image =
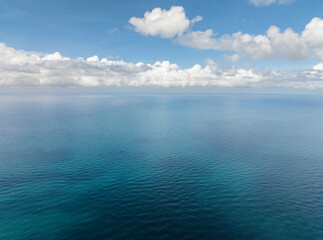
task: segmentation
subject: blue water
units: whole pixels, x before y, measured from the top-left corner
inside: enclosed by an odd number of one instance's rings
[[[165,92],[158,93],[138,92],[86,92],[54,90],[45,92],[28,90],[28,94],[9,90],[0,92],[0,240],[49,239],[79,240],[86,239],[291,239],[323,239],[323,96],[294,94],[219,93]]]

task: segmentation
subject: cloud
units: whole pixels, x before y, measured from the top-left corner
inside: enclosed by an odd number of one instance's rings
[[[60,53],[48,54],[29,52],[8,47],[4,44],[0,42],[0,86],[58,86],[62,87],[103,86],[155,86],[166,87],[179,86],[183,87],[188,86],[207,86],[230,87],[285,87],[308,88],[323,88],[323,73],[322,64],[316,65],[313,69],[305,70],[300,70],[295,72],[262,70],[258,71],[251,69],[247,69],[232,67],[228,69],[221,69],[212,59],[207,59],[205,67],[197,64],[190,68],[182,69],[177,64],[173,64],[168,61],[158,61],[153,64],[137,63],[132,63],[119,60],[109,60],[105,58],[100,59],[97,55],[86,59],[80,58],[71,59],[67,57],[63,57]]]
[[[151,12],[147,11],[144,15],[144,18],[132,17],[128,22],[134,26],[136,31],[144,35],[149,35],[156,36],[160,35],[163,38],[172,38],[177,35],[180,35],[188,29],[190,24],[190,20],[186,17],[185,12],[183,7],[179,6],[173,6],[169,10],[158,8],[153,9]],[[196,22],[199,19],[195,19]]]
[[[316,17],[311,20],[311,22],[306,25],[305,29],[302,33],[302,35],[305,40],[313,49],[313,50],[319,58],[323,61],[323,19],[319,18]]]
[[[174,6],[169,10],[154,8],[151,12],[147,11],[144,15],[144,18],[140,18],[132,17],[129,21],[135,28],[136,31],[144,35],[159,36],[163,38],[175,38],[175,42],[183,46],[203,50],[229,51],[237,54],[241,57],[248,56],[255,60],[273,58],[281,60],[303,60],[308,58],[313,51],[323,62],[323,20],[319,18],[313,18],[310,23],[306,25],[305,29],[301,34],[294,32],[291,28],[287,28],[285,31],[281,31],[277,26],[270,26],[265,34],[254,35],[247,33],[238,32],[231,34],[225,34],[220,36],[211,29],[204,31],[193,31],[189,28],[195,23],[202,20],[203,16],[198,16],[190,20],[186,17],[184,8],[180,6]],[[281,4],[291,2],[286,0],[252,0],[253,3],[257,5],[277,2]]]
[[[250,3],[256,6],[267,6],[273,4],[273,3],[284,4],[290,3],[294,1],[295,0],[249,0]]]
[[[119,29],[117,28],[109,28],[111,29],[106,29],[105,33],[106,31],[106,33],[111,35],[119,31]]]
[[[315,70],[319,70],[323,71],[323,63],[320,63],[316,65],[312,68]]]
[[[226,55],[224,55],[224,58],[227,63],[230,64],[234,62],[238,62],[242,60],[241,56],[238,54],[234,54],[230,56]]]
[[[71,60],[70,58],[66,57],[62,57],[60,53],[58,52],[54,52],[56,53],[46,55],[46,56],[42,58],[42,60],[55,61],[64,61]]]
[[[312,46],[315,47],[319,47],[323,46],[323,19],[319,18],[315,17],[317,18],[313,18],[310,23],[309,23],[305,26],[305,30],[303,31],[302,35],[307,42]]]
[[[225,35],[218,37],[212,30],[189,32],[177,38],[176,41],[181,45],[193,48],[199,49],[223,51],[230,51],[242,54],[246,54],[256,60],[260,59],[273,58],[284,60],[284,59],[299,60],[307,58],[309,54],[308,48],[304,39],[298,34],[289,28],[282,33],[278,27],[271,26],[265,35],[255,35],[245,34],[238,32],[231,35]]]
[[[215,37],[218,35],[214,33],[212,29],[209,29],[205,31],[198,31],[186,33],[185,35],[180,36],[175,40],[181,45],[197,49],[205,50],[228,51],[232,51],[238,53],[244,53],[251,56],[256,59],[266,58],[266,57],[270,56],[272,52],[269,39],[267,37],[259,35],[258,36],[254,36],[247,34],[243,34],[240,32],[230,35],[224,35],[221,37]]]
[[[231,35],[226,34],[221,36],[219,36],[210,29],[203,31],[190,31],[176,38],[177,43],[184,46],[204,50],[229,51],[244,55],[249,56],[255,60],[273,58],[281,60],[300,60],[307,59],[312,52],[323,61],[323,19],[315,17],[311,21],[311,22],[306,25],[304,31],[300,34],[294,32],[291,28],[287,28],[285,31],[281,31],[277,26],[272,26],[262,35],[253,35],[246,33],[238,32]]]
[[[199,15],[197,16],[190,21],[192,23],[190,24],[195,24],[195,23],[203,20],[203,17]]]
[[[305,41],[299,34],[294,32],[291,28],[287,28],[284,32],[280,32],[279,28],[275,26],[271,26],[267,31],[268,38],[269,36],[273,57],[284,60],[282,59],[300,60],[308,58],[309,54],[309,51]]]

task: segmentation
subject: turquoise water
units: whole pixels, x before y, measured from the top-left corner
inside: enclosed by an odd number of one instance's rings
[[[185,93],[165,92],[159,93],[135,92],[87,93],[74,90],[69,92],[51,91],[44,93],[15,94],[13,90],[0,92],[0,240],[47,239],[211,239],[323,239],[323,96],[292,94]]]

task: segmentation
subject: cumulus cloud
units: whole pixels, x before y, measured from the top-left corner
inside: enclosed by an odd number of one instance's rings
[[[304,39],[297,33],[296,33],[290,28],[286,29],[284,32],[280,32],[279,28],[275,26],[271,26],[267,31],[267,35],[269,38],[273,56],[279,59],[284,59],[299,60],[306,59],[309,55],[309,51]]]
[[[256,59],[264,58],[270,55],[271,51],[270,42],[268,38],[262,35],[254,36],[247,34],[243,34],[240,32],[230,35],[224,35],[221,37],[216,37],[217,34],[214,33],[212,29],[204,31],[193,31],[186,34],[177,38],[176,41],[181,45],[197,49],[206,50],[229,51],[240,53],[245,53],[251,56]]]
[[[184,9],[182,6],[173,6],[169,10],[158,8],[153,9],[151,12],[148,11],[145,13],[143,18],[132,17],[128,22],[134,26],[136,31],[144,35],[160,36],[163,38],[172,38],[177,35],[180,35],[188,29],[190,24],[190,20],[186,17]],[[199,16],[192,21],[196,22],[202,20],[200,16]]]
[[[60,53],[48,54],[29,52],[8,47],[4,44],[0,42],[0,86],[64,86],[68,87],[77,86],[157,86],[165,87],[178,86],[208,86],[231,87],[290,87],[313,88],[323,88],[323,72],[322,65],[317,65],[312,69],[294,72],[272,71],[266,70],[258,71],[251,69],[247,69],[232,67],[228,69],[221,69],[212,59],[207,59],[204,67],[198,64],[190,68],[184,69],[180,68],[177,64],[173,64],[168,61],[158,61],[154,64],[136,63],[132,63],[119,60],[110,60],[96,56],[85,59],[81,58],[72,59],[67,57],[63,57]]]
[[[43,60],[54,61],[66,61],[71,59],[67,57],[62,57],[60,53],[58,52],[54,52],[56,53],[46,55],[46,56],[42,58]]]
[[[315,17],[317,18],[313,18],[310,23],[309,23],[305,26],[305,30],[303,31],[302,35],[307,42],[312,46],[315,47],[322,46],[323,44],[323,19],[319,18]]]
[[[168,10],[156,8],[150,12],[148,11],[144,14],[144,18],[140,18],[132,17],[129,21],[135,28],[136,31],[144,35],[159,36],[163,38],[172,38],[176,37],[175,41],[181,45],[192,48],[204,50],[229,51],[239,54],[239,56],[249,56],[255,60],[273,58],[281,60],[302,60],[308,58],[313,51],[323,62],[323,20],[319,18],[313,18],[311,22],[306,25],[305,29],[301,34],[294,32],[291,28],[287,28],[285,31],[281,31],[277,26],[270,26],[265,34],[254,35],[247,33],[238,32],[231,35],[227,34],[220,36],[211,29],[204,31],[193,31],[189,28],[195,23],[202,20],[203,16],[198,16],[190,20],[186,17],[184,8],[180,6],[173,6]],[[281,4],[291,2],[287,0],[250,0],[257,5],[267,5],[271,3],[277,2]]]
[[[263,35],[255,35],[245,34],[238,32],[231,35],[225,35],[218,37],[211,29],[204,31],[193,31],[178,37],[176,41],[180,44],[191,48],[222,51],[230,51],[242,54],[246,54],[256,60],[260,59],[273,58],[284,60],[284,59],[299,60],[307,58],[309,55],[309,51],[305,40],[298,34],[289,28],[282,33],[279,28],[275,26],[271,26],[267,31],[267,34]]]
[[[294,1],[295,0],[249,0],[250,3],[256,6],[267,6],[273,4],[273,3],[284,4],[290,3]]]
[[[176,38],[176,41],[181,45],[197,49],[224,51],[229,51],[237,53],[240,55],[245,55],[249,56],[255,60],[271,58],[275,58],[281,60],[302,60],[308,58],[312,52],[323,61],[323,19],[319,18],[313,18],[305,27],[304,31],[300,34],[294,32],[291,28],[287,28],[285,31],[281,31],[277,26],[272,26],[262,35],[253,35],[246,33],[239,32],[229,35],[227,34],[219,36],[210,29],[203,31],[190,31]]]
[[[315,70],[319,70],[323,71],[323,63],[320,63],[316,65],[312,68]]]
[[[313,18],[310,23],[306,25],[305,29],[302,34],[302,35],[305,40],[313,49],[313,50],[319,58],[323,61],[323,19],[319,18]]]

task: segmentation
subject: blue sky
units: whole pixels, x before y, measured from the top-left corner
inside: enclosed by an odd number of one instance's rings
[[[53,1],[43,0],[0,0],[0,41],[8,47],[27,52],[37,52],[43,54],[51,54],[58,51],[62,56],[74,59],[78,57],[86,58],[97,55],[99,59],[106,58],[133,63],[142,62],[146,64],[153,64],[157,61],[168,61],[177,65],[184,69],[190,68],[196,64],[204,65],[209,58],[222,68],[227,68],[231,66],[258,70],[265,68],[272,70],[283,70],[308,69],[321,62],[320,55],[316,53],[321,46],[316,45],[301,56],[296,56],[298,45],[292,49],[295,53],[290,52],[282,53],[285,49],[279,49],[259,57],[249,53],[245,45],[232,49],[225,46],[218,46],[220,42],[215,42],[205,47],[204,43],[196,43],[190,33],[203,33],[209,29],[213,31],[213,35],[209,39],[220,38],[226,34],[230,35],[232,41],[236,40],[231,34],[239,32],[253,36],[261,35],[266,37],[266,31],[272,26],[277,26],[282,34],[288,28],[292,28],[292,32],[301,36],[307,24],[311,22],[313,18],[323,18],[323,0],[296,0],[287,2],[283,0],[215,0],[194,1],[190,0],[180,1],[159,1],[99,0],[95,1],[83,0],[57,0]],[[187,21],[191,20],[200,15],[203,19],[180,30],[173,36],[165,38],[160,34],[144,34],[142,29],[152,27],[147,24],[140,30],[128,21],[133,17],[144,19],[145,12],[150,12],[157,7],[164,11],[169,11],[173,5],[181,7]],[[311,34],[306,40],[306,49],[314,40]],[[238,60],[233,62],[227,60],[236,54]],[[315,31],[323,31],[318,24]],[[286,38],[285,43],[292,42]],[[164,25],[171,25],[165,21]],[[192,42],[187,44],[187,39]],[[181,37],[187,37],[181,41]]]

